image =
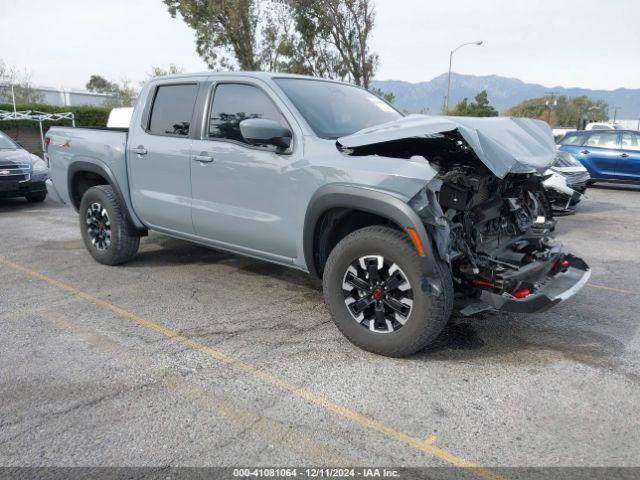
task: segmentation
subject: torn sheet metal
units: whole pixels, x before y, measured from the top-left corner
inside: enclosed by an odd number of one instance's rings
[[[543,172],[554,162],[556,150],[550,127],[544,121],[522,118],[498,117],[487,118],[410,115],[399,120],[364,129],[353,134],[339,138],[338,142],[342,147],[353,148],[412,138],[422,138],[428,141],[431,138],[438,138],[440,134],[457,130],[478,158],[496,177],[503,178],[509,173]]]

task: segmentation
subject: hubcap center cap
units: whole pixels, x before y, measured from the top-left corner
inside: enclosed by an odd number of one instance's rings
[[[375,288],[373,292],[373,298],[376,300],[381,300],[384,294],[381,288]]]

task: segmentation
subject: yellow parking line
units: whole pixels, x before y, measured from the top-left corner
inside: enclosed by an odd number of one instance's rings
[[[635,293],[629,290],[610,287],[596,284],[588,283],[587,282],[587,286],[594,288],[620,293],[629,294],[633,294]]]
[[[234,402],[226,396],[209,390],[179,374],[173,373],[171,369],[156,365],[144,354],[129,349],[117,342],[91,329],[75,324],[67,315],[42,307],[41,317],[50,321],[59,328],[78,336],[89,344],[107,352],[120,361],[141,368],[169,390],[174,391],[186,398],[197,403],[227,421],[243,426],[258,435],[268,440],[279,444],[297,454],[303,455],[328,466],[358,465],[359,461],[330,446],[319,442],[290,427],[290,425],[268,417],[258,410],[239,405],[240,402]]]
[[[247,373],[267,383],[275,385],[292,394],[363,427],[377,432],[437,458],[456,467],[464,469],[486,480],[500,480],[505,478],[492,471],[436,446],[431,442],[415,438],[387,426],[380,422],[333,402],[302,387],[292,384],[277,376],[214,349],[207,345],[182,335],[171,329],[133,313],[65,283],[45,275],[0,256],[0,263],[6,266],[43,281],[68,293],[79,297],[149,329],[157,332],[169,338],[174,342],[188,346],[217,360]]]

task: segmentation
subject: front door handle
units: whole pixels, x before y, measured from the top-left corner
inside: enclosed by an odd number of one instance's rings
[[[194,155],[192,160],[197,161],[203,163],[208,163],[213,162],[213,157],[206,152],[202,152],[198,155]]]
[[[586,149],[581,150],[579,153],[582,154],[586,155],[590,153],[590,151]]]
[[[624,153],[622,153],[621,156],[623,158],[628,158],[629,156],[628,154]]]
[[[148,152],[146,148],[142,145],[137,146],[139,147],[133,148],[132,147],[132,152],[138,155],[146,155]]]

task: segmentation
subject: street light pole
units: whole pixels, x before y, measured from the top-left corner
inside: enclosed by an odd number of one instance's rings
[[[613,107],[614,113],[613,120],[613,124],[615,124],[617,116],[617,111],[622,107],[616,106]]]
[[[479,46],[483,44],[483,41],[476,41],[474,42],[470,42],[464,43],[460,45],[454,49],[450,51],[450,58],[448,76],[447,94],[445,98],[445,109],[444,113],[447,114],[449,109],[450,95],[451,82],[452,62],[452,58],[454,53],[461,48],[468,45],[475,45]]]

